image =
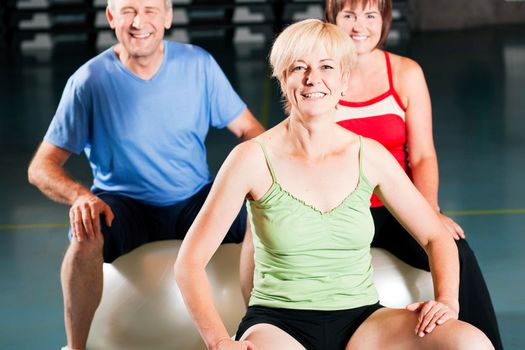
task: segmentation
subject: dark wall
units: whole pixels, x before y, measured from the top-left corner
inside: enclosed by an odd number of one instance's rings
[[[422,31],[433,30],[443,30],[467,28],[498,24],[512,24],[521,23],[525,24],[525,0],[519,0],[510,1],[504,0],[444,0],[440,1],[432,0],[408,0],[409,10],[409,20],[411,29]]]

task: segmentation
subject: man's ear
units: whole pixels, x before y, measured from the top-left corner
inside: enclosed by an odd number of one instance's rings
[[[112,14],[110,9],[108,5],[106,8],[106,13],[105,11],[106,17],[107,19],[111,29],[115,29],[114,19],[113,14]]]
[[[170,29],[171,25],[172,27],[173,17],[173,11],[172,7],[170,7],[166,15],[164,26],[166,30]]]

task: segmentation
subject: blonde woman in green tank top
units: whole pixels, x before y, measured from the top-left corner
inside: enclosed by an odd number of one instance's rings
[[[280,83],[288,118],[254,140],[241,144],[232,151],[219,171],[208,198],[182,245],[175,267],[176,278],[186,304],[208,349],[310,349],[317,350],[360,349],[493,349],[483,332],[458,319],[458,256],[454,242],[432,209],[387,150],[375,141],[363,139],[334,123],[336,108],[355,57],[353,45],[347,35],[336,26],[316,20],[305,20],[290,26],[275,40],[270,57],[273,73]],[[428,254],[434,282],[435,299],[410,305],[405,309],[381,308],[371,276],[370,247],[373,231],[368,201],[375,192],[403,225],[411,232]],[[214,305],[205,268],[246,199],[252,222],[254,275],[249,307],[235,340],[230,337]],[[301,329],[296,320],[288,322],[285,315],[306,312],[323,320],[352,310],[364,310],[341,339],[336,339],[338,345],[324,345],[331,339],[317,340],[327,331],[316,323],[311,330]],[[269,315],[277,311],[283,318]]]

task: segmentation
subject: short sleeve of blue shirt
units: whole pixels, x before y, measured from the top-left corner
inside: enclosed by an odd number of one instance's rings
[[[82,97],[83,93],[82,86],[79,86],[79,80],[82,80],[82,72],[77,71],[67,82],[58,107],[53,119],[44,138],[48,142],[56,146],[76,154],[80,154],[89,141],[89,136],[90,112],[86,107]]]
[[[205,53],[207,60],[207,82],[206,80],[210,110],[210,124],[216,128],[224,128],[245,110],[246,106],[234,90],[229,81],[213,57],[207,53]]]

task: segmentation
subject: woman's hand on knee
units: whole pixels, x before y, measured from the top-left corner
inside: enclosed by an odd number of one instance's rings
[[[449,217],[443,214],[439,213],[438,215],[441,221],[455,240],[466,239],[464,231],[461,226]]]
[[[451,319],[458,319],[458,313],[456,305],[448,305],[448,303],[430,300],[432,301],[419,302],[411,304],[405,308],[411,311],[419,312],[418,322],[415,329],[415,334],[422,338],[426,334],[430,333],[438,326],[443,324]]]

